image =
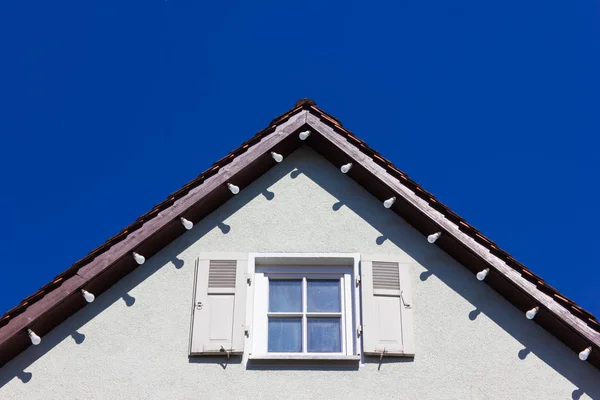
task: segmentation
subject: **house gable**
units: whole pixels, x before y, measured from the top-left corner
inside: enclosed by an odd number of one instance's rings
[[[392,392],[403,398],[547,398],[592,397],[600,395],[598,372],[534,322],[526,320],[522,313],[438,247],[430,245],[418,231],[391,210],[385,210],[379,200],[308,147],[302,147],[202,220],[191,230],[181,236],[44,337],[40,346],[32,346],[0,370],[0,397],[37,399],[98,397],[105,398],[196,398],[200,392],[205,398],[281,398],[287,395],[303,398],[337,398],[341,387],[353,398],[389,397]],[[254,369],[235,358],[187,358],[195,260],[204,252],[349,252],[393,254],[408,262],[414,294],[416,357],[407,361],[368,359],[359,369],[262,367]]]
[[[445,232],[436,244],[474,273],[484,270],[492,270],[485,282],[523,311],[535,308],[540,310],[535,321],[576,352],[593,350],[587,361],[596,366],[600,366],[600,324],[595,317],[561,294],[470,225],[341,125],[338,120],[318,109],[312,100],[299,100],[294,109],[273,120],[269,126],[179,190],[58,276],[51,282],[0,318],[0,365],[9,360],[29,345],[28,328],[43,335],[85,304],[80,295],[81,288],[100,294],[139,265],[131,257],[134,251],[150,257],[184,232],[180,222],[180,217],[195,221],[202,219],[230,197],[227,186],[232,179],[243,188],[275,164],[270,154],[276,151],[285,156],[305,143],[336,165],[341,165],[351,160],[357,165],[347,174],[379,199],[398,198],[392,209],[425,235]],[[296,136],[300,130],[312,130],[313,134],[304,142]]]

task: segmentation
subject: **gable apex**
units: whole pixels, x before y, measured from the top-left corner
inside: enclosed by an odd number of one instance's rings
[[[295,107],[308,106],[316,106],[316,102],[313,100],[308,98],[304,98],[299,100],[295,103]]]

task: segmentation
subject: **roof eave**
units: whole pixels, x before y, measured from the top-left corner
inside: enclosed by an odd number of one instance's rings
[[[335,131],[336,127],[327,125],[317,116],[310,114],[307,121],[308,125],[317,131],[338,150],[344,153],[347,158],[364,169],[368,174],[367,179],[358,169],[352,168],[348,175],[382,200],[395,195],[404,201],[394,203],[391,209],[408,221],[425,235],[440,231],[444,234],[435,244],[464,263],[468,254],[457,254],[456,244],[462,247],[461,253],[468,252],[477,258],[479,262],[470,262],[470,269],[475,273],[487,267],[492,271],[490,275],[496,275],[496,279],[492,276],[486,277],[486,283],[493,287],[524,312],[536,306],[540,306],[540,312],[534,320],[551,332],[557,322],[569,328],[574,335],[566,344],[574,350],[580,351],[591,344],[600,347],[600,333],[594,330],[559,304],[550,296],[537,289],[536,285],[529,281],[499,258],[460,229],[459,225],[453,223],[391,175],[382,167]],[[327,158],[335,157],[331,149],[320,153]],[[408,217],[407,212],[409,208],[421,215]],[[517,300],[516,292],[521,292],[524,296]],[[382,193],[386,190],[375,186],[388,188],[388,193]],[[497,282],[500,276],[504,282]],[[505,287],[508,282],[512,288]]]
[[[26,311],[16,316],[0,329],[0,367],[26,348],[29,344],[27,329],[32,329],[41,337],[86,304],[79,291],[84,288],[92,293],[99,294],[111,287],[114,283],[139,266],[131,256],[134,251],[149,258],[187,231],[180,223],[180,216],[195,222],[199,221],[233,196],[227,187],[227,182],[232,182],[243,189],[277,163],[269,156],[272,150],[287,156],[302,144],[297,138],[291,140],[293,134],[306,127],[307,110],[298,110],[295,114],[279,125],[273,127],[273,131],[245,152],[240,154],[218,170],[216,174],[208,178],[200,185],[192,189],[166,209],[159,213],[125,238],[77,270],[76,274],[63,281],[60,286],[29,306]],[[57,319],[48,318],[49,314],[60,318]]]

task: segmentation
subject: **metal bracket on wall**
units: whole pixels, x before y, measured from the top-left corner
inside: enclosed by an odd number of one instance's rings
[[[232,349],[225,349],[222,345],[220,351],[221,352],[225,352],[228,360],[230,359],[230,355],[232,351]]]
[[[386,351],[385,347],[380,353],[380,362],[382,361],[383,357],[386,352]]]
[[[400,294],[403,305],[407,308],[411,308],[411,305],[406,303],[406,302],[403,295],[403,291],[401,289]]]

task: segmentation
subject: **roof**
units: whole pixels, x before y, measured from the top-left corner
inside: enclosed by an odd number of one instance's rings
[[[534,320],[577,353],[590,345],[594,350],[587,360],[600,369],[600,324],[594,316],[563,295],[518,261],[411,179],[389,161],[344,127],[339,120],[321,110],[311,99],[301,99],[292,109],[272,120],[269,125],[163,201],[61,273],[35,293],[24,299],[0,318],[0,367],[30,346],[27,329],[32,329],[41,337],[86,304],[79,290],[83,288],[99,295],[138,266],[131,255],[133,250],[149,258],[186,231],[180,224],[180,216],[197,223],[232,196],[225,184],[230,181],[243,188],[259,177],[276,164],[269,155],[272,150],[286,156],[305,143],[338,167],[350,161],[355,165],[347,174],[381,201],[395,195],[398,199],[391,209],[425,235],[440,231],[444,232],[436,244],[463,265],[474,273],[486,268],[491,268],[485,282],[523,312],[538,305],[541,309]],[[298,139],[298,132],[309,129],[312,133],[305,142]]]

